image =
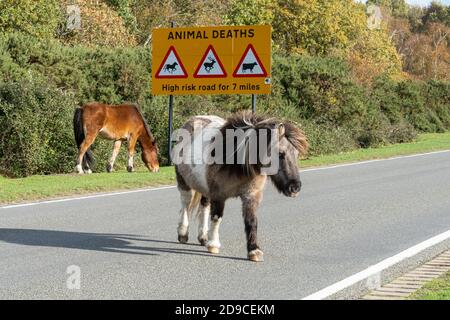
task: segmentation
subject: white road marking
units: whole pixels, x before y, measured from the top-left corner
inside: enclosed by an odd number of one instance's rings
[[[12,205],[0,206],[0,209],[7,209],[21,207],[32,206],[41,204],[45,204],[61,202],[70,201],[81,200],[93,198],[119,195],[142,192],[146,192],[157,191],[167,189],[176,188],[176,186],[164,186],[166,187],[148,188],[135,190],[116,192],[97,194],[85,196],[77,197],[72,197],[53,200],[49,200],[26,203]],[[302,172],[306,172],[324,170],[351,166],[362,165],[377,162],[395,160],[399,159],[419,157],[436,154],[445,153],[450,153],[450,150],[444,150],[442,151],[437,151],[433,152],[410,155],[393,157],[392,158],[380,159],[371,160],[330,166],[314,168],[306,169],[300,171]]]
[[[150,188],[140,189],[127,191],[108,193],[97,194],[78,197],[66,198],[51,200],[42,201],[27,203],[11,205],[0,207],[0,209],[5,209],[22,207],[33,206],[43,204],[55,203],[62,202],[80,200],[95,198],[112,196],[119,195],[135,193],[154,191],[169,189],[176,188],[176,186],[163,186],[165,187]]]
[[[369,267],[366,269],[342,280],[310,295],[301,300],[321,300],[326,298],[363,280],[379,276],[382,271],[398,263],[419,253],[424,250],[442,242],[450,238],[450,230],[449,230],[422,242],[401,252],[378,263]]]
[[[327,166],[315,168],[305,169],[301,170],[301,172],[317,171],[321,170],[325,170],[344,167],[362,165],[367,164],[384,161],[388,161],[401,159],[419,157],[436,154],[445,153],[450,153],[450,150],[444,150],[442,151],[437,151],[425,153],[415,154],[411,155],[399,156],[381,159],[378,159],[362,161],[357,162],[347,163],[337,165]]]

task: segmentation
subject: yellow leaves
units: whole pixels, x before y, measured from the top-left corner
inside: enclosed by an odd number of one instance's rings
[[[312,54],[317,54],[322,55],[338,49],[346,50],[351,45],[351,41],[355,39],[365,25],[365,14],[361,6],[353,2],[353,0],[280,0],[275,11],[274,25],[274,37],[276,42],[283,46],[286,51],[306,51]]]
[[[0,32],[9,32],[20,31],[41,38],[50,38],[54,36],[59,19],[59,9],[57,0],[0,0]]]
[[[361,34],[348,54],[348,61],[352,69],[353,75],[358,82],[366,85],[371,83],[374,78],[382,74],[386,74],[392,77],[400,77],[402,67],[400,58],[396,50],[394,45],[388,35],[384,30],[370,30],[366,29]]]
[[[69,1],[72,5],[74,2],[80,7],[81,15],[81,30],[76,30],[63,39],[64,42],[70,44],[82,44],[88,46],[124,47],[136,45],[136,39],[127,29],[122,18],[102,0],[97,1],[85,0],[77,0],[75,1]]]

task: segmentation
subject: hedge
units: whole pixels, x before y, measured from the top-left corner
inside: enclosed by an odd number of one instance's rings
[[[120,49],[88,48],[80,46],[65,46],[55,40],[40,40],[20,33],[0,34],[0,173],[15,177],[36,174],[67,173],[72,171],[75,164],[76,147],[73,136],[72,119],[74,108],[89,101],[99,101],[112,104],[127,101],[139,103],[160,147],[162,163],[167,160],[167,97],[154,97],[150,94],[151,64],[151,50],[147,47],[124,48]],[[441,132],[450,128],[450,84],[446,82],[393,81],[386,77],[380,77],[371,88],[363,87],[353,81],[349,67],[344,60],[332,57],[284,56],[274,53],[272,70],[273,90],[271,95],[258,97],[258,111],[296,121],[305,131],[311,143],[310,155],[332,153],[396,142],[405,142],[413,140],[418,132]],[[250,107],[250,96],[235,95],[231,96],[200,96],[176,97],[174,127],[179,127],[190,115],[210,113],[225,117],[232,112]],[[94,154],[97,161],[95,171],[103,171],[112,150],[112,142],[97,139],[94,145]],[[125,167],[126,152],[124,147],[116,164]]]

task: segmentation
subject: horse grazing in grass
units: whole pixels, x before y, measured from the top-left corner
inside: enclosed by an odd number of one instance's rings
[[[128,145],[128,163],[127,170],[132,173],[133,169],[133,159],[136,143],[139,142],[142,149],[142,160],[151,172],[157,172],[159,169],[158,154],[158,148],[155,140],[148,126],[138,105],[132,104],[110,105],[95,102],[91,102],[81,107],[76,108],[73,119],[75,138],[78,148],[78,156],[76,166],[76,170],[79,174],[88,173],[92,173],[91,168],[93,161],[93,157],[90,148],[98,135],[106,139],[114,141],[113,153],[107,166],[107,172],[112,172],[115,160],[118,154],[122,141],[127,141]]]
[[[301,130],[290,122],[253,114],[249,112],[242,112],[233,115],[226,120],[215,116],[197,116],[190,119],[182,128],[191,138],[183,136],[177,143],[173,151],[178,189],[181,197],[181,207],[178,229],[178,241],[185,244],[188,240],[189,218],[198,206],[197,216],[199,224],[198,231],[198,241],[207,248],[210,253],[218,254],[221,245],[219,239],[219,230],[224,210],[225,201],[229,198],[241,197],[247,244],[248,258],[254,262],[263,261],[263,254],[257,242],[257,209],[262,199],[263,190],[268,176],[279,192],[289,197],[297,197],[301,188],[298,163],[299,155],[306,153],[308,146],[307,139]],[[252,148],[252,144],[245,140],[236,139],[232,134],[242,132],[245,138],[256,136],[257,148]],[[193,145],[204,146],[212,143],[216,146],[199,157],[198,148]],[[260,151],[264,148],[271,153],[270,164]],[[270,174],[263,172],[265,168],[276,162],[276,168]],[[193,158],[202,159],[195,163],[189,160],[193,153]],[[211,227],[208,231],[208,215],[211,215]],[[209,130],[209,135],[195,133]],[[223,153],[229,146],[231,155]],[[269,132],[266,139],[263,139],[263,132]],[[210,161],[212,157],[216,157],[214,161]],[[227,132],[232,132],[229,137]]]

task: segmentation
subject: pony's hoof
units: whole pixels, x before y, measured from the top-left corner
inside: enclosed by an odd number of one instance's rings
[[[215,241],[211,240],[207,242],[206,245],[208,252],[209,252],[213,254],[218,254],[220,249],[221,245],[219,241]]]
[[[127,171],[129,172],[133,172],[134,170],[134,168],[130,166],[127,166]]]
[[[183,244],[187,243],[188,241],[188,234],[187,234],[183,236],[182,235],[178,235],[178,241]]]
[[[109,164],[108,166],[107,164],[106,171],[109,173],[113,172],[113,167]]]
[[[250,251],[248,254],[248,259],[254,262],[262,262],[264,261],[263,256],[263,252],[261,251],[262,250],[257,249]]]
[[[205,246],[208,240],[207,237],[198,237],[198,240],[201,246]]]
[[[84,174],[84,172],[82,168],[77,166],[76,166],[74,171],[78,174]]]
[[[92,174],[92,170],[90,169],[89,169],[85,172],[88,174]]]
[[[218,254],[219,252],[219,248],[215,247],[207,247],[208,252],[212,254]]]

